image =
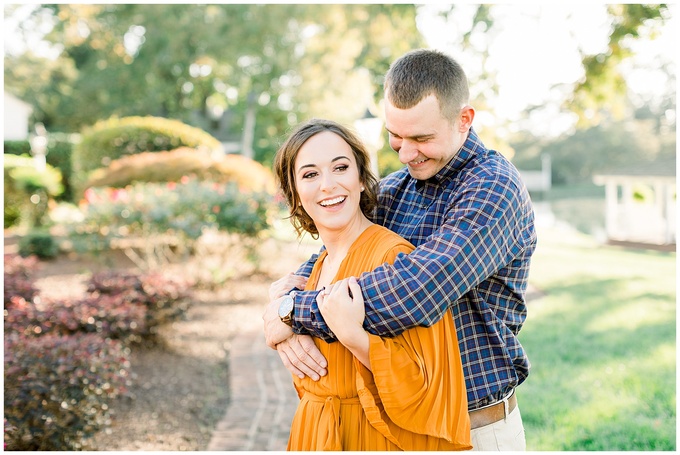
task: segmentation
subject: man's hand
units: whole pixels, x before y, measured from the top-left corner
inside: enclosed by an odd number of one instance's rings
[[[278,298],[270,302],[265,308],[262,318],[264,322],[264,331],[266,343],[271,349],[276,349],[276,345],[287,339],[293,335],[292,328],[282,322],[278,314],[278,309],[282,298]]]
[[[269,290],[269,297],[270,301],[276,300],[289,292],[291,289],[295,288],[303,290],[307,282],[307,277],[297,275],[290,273],[271,284]]]
[[[302,379],[307,376],[316,381],[327,374],[327,364],[326,360],[314,343],[313,338],[308,335],[302,335],[294,334],[290,337],[276,346],[279,355],[286,368],[293,374]]]

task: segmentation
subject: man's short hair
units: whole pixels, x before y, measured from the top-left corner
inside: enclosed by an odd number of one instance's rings
[[[469,102],[469,91],[467,78],[461,66],[451,57],[439,51],[428,49],[419,49],[408,52],[396,60],[390,67],[385,78],[384,89],[387,99],[396,107],[400,109],[409,109],[416,105],[424,98],[432,94],[436,97],[440,105],[442,115],[446,118],[455,119],[463,106]]]

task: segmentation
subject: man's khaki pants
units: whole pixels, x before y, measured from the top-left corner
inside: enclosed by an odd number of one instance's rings
[[[524,429],[519,407],[518,405],[506,418],[494,423],[478,428],[472,430],[471,435],[473,450],[478,451],[526,451],[526,442]]]

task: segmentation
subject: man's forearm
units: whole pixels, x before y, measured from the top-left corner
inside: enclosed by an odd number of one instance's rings
[[[429,326],[440,320],[442,315],[462,296],[506,266],[525,246],[520,236],[508,229],[515,224],[513,210],[506,209],[499,212],[497,217],[472,229],[463,230],[457,222],[446,223],[428,242],[421,245],[408,255],[400,255],[392,265],[384,265],[369,273],[363,274],[359,282],[366,305],[366,317],[364,328],[370,333],[380,336],[391,337],[417,326]]]
[[[325,322],[318,308],[316,297],[320,291],[305,291],[301,292],[297,292],[294,298],[295,304],[295,311],[293,317],[293,332],[300,334],[308,334],[314,337],[322,339],[328,342],[337,341],[335,336]]]

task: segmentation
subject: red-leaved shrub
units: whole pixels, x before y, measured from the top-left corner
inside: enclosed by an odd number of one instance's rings
[[[89,281],[87,290],[93,296],[107,296],[118,299],[124,302],[143,305],[146,309],[146,326],[149,334],[153,336],[157,331],[158,326],[177,320],[185,314],[190,304],[188,287],[185,283],[153,273],[141,275],[111,271],[94,273]]]
[[[33,272],[38,268],[38,258],[35,256],[22,257],[17,254],[4,254],[4,304],[6,309],[12,305],[12,300],[15,296],[27,300],[31,300],[37,294],[38,290],[34,287],[32,278]]]
[[[95,296],[91,295],[81,299],[42,300],[39,296],[32,301],[15,298],[13,305],[5,310],[4,328],[6,333],[16,332],[26,336],[40,336],[47,334],[67,335],[81,333],[96,333],[105,338],[119,339],[126,342],[138,342],[147,335],[146,318],[146,306],[122,300],[118,296],[102,295]]]
[[[76,336],[45,335],[37,338],[11,333],[4,336],[4,404],[5,428],[4,441],[6,450],[79,450],[85,448],[86,440],[108,421],[109,402],[127,390],[129,373],[129,350],[120,341],[105,339],[95,333]]]

